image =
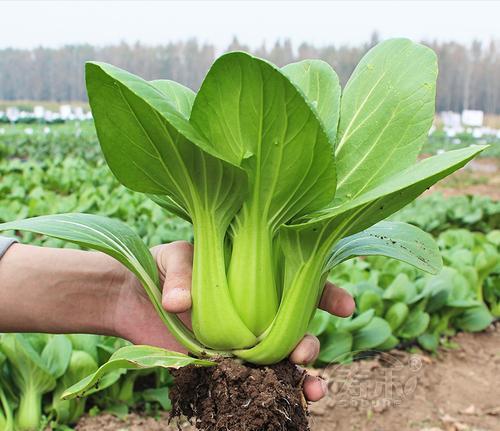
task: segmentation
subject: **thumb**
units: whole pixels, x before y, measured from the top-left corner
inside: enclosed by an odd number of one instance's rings
[[[183,241],[177,241],[164,246],[163,253],[158,254],[159,260],[158,265],[165,269],[165,276],[162,294],[162,305],[167,312],[176,313],[182,313],[188,311],[191,307],[192,303],[191,296],[192,272],[193,252],[193,246],[189,242]]]

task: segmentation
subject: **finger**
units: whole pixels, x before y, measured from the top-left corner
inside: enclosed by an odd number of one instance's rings
[[[336,286],[329,282],[327,282],[324,289],[319,307],[331,314],[341,317],[348,317],[355,311],[355,303],[353,297],[345,290]]]
[[[165,278],[163,286],[162,299],[162,304],[165,310],[172,313],[182,313],[188,311],[192,304],[191,295],[192,275],[193,247],[190,243],[184,241],[170,243],[162,256],[162,262],[165,268]]]
[[[320,342],[314,335],[306,334],[293,351],[290,356],[290,360],[294,363],[299,365],[303,365],[308,364],[315,361],[319,354],[320,348]]]
[[[327,383],[326,381],[319,377],[315,377],[308,375],[304,378],[303,389],[304,395],[308,401],[312,401],[313,402],[318,401],[323,398],[327,394],[328,390]]]

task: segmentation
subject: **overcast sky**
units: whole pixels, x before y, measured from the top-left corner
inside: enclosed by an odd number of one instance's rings
[[[46,46],[55,47],[67,44],[87,42],[96,45],[103,45],[122,41],[155,44],[188,39],[194,37],[204,42],[214,43],[218,48],[223,48],[229,44],[233,36],[237,36],[240,41],[255,47],[265,42],[269,44],[278,39],[290,38],[295,44],[306,41],[319,45],[348,43],[355,44],[366,41],[374,30],[378,30],[382,38],[404,36],[416,39],[456,40],[462,42],[469,42],[475,38],[487,41],[493,38],[500,40],[500,2],[490,1],[265,1],[47,1],[0,1],[0,47],[25,47]]]

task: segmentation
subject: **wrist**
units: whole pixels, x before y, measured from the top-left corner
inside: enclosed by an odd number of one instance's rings
[[[106,305],[111,302],[124,278],[124,272],[120,264],[113,259],[101,253],[64,249],[56,249],[17,244],[11,247],[0,262],[0,331],[5,332],[96,333],[106,334],[112,331],[106,312]]]
[[[79,323],[75,324],[81,328],[77,332],[91,333],[105,335],[118,336],[115,329],[114,320],[112,314],[113,309],[119,301],[121,293],[130,273],[121,263],[104,253],[98,252],[81,252],[84,262],[75,278],[75,290],[79,291],[74,293],[81,303],[82,310],[85,310]]]

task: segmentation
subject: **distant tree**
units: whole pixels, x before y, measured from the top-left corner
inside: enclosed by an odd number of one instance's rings
[[[111,63],[149,79],[172,79],[180,82],[195,90],[199,88],[203,78],[216,56],[216,48],[210,44],[200,44],[195,38],[190,40],[153,46],[140,43],[128,44],[124,42],[114,45],[96,47],[86,44],[64,46],[56,49],[40,47],[31,50],[7,48],[0,50],[0,99],[9,100],[79,101],[86,100],[84,76],[84,62],[90,60],[97,60]],[[480,109],[490,113],[500,113],[500,45],[492,41],[488,44],[475,41],[469,45],[452,42],[429,41],[425,43],[434,49],[438,55],[440,72],[438,80],[437,109],[460,111],[465,108]],[[319,58],[329,63],[337,72],[342,83],[346,83],[354,68],[364,53],[380,41],[380,35],[375,31],[366,43],[358,45],[328,45],[319,47],[305,42],[295,48],[289,39],[279,40],[268,47],[263,43],[259,48],[252,50],[255,55],[268,59],[279,66],[308,58]],[[249,47],[234,37],[226,51],[242,50],[249,51]]]

